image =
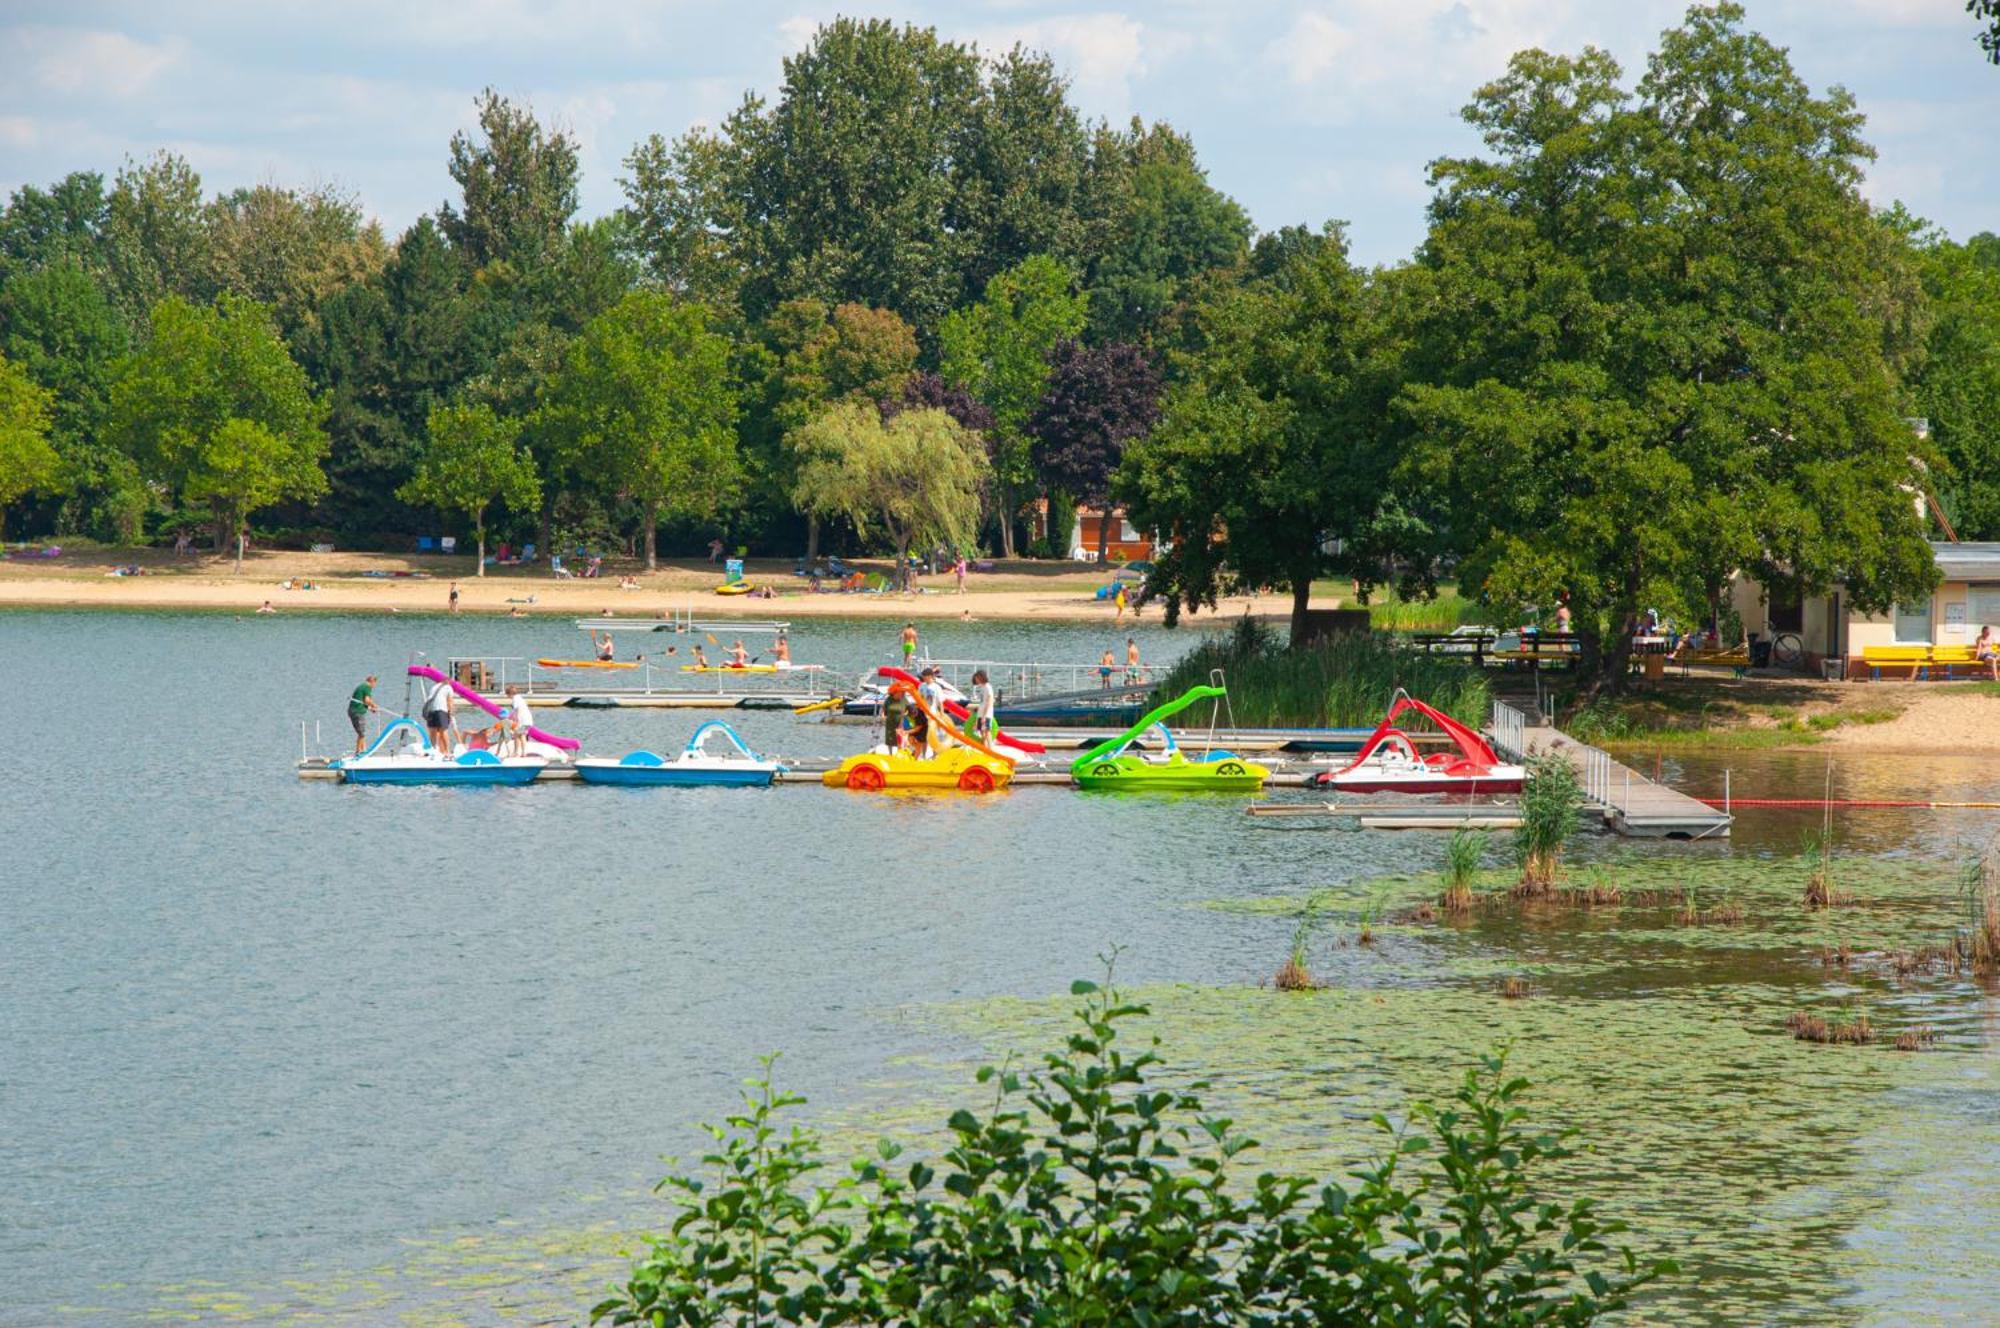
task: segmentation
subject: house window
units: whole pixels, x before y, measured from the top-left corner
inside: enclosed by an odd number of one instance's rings
[[[1932,639],[1932,618],[1930,601],[1926,600],[1917,604],[1899,605],[1895,609],[1894,628],[1896,642],[1908,644],[1929,644]]]
[[[1969,629],[1976,634],[1978,627],[1989,624],[2000,633],[2000,583],[1975,583],[1968,587],[1968,600],[1967,623]]]
[[[1130,521],[1120,518],[1118,539],[1123,542],[1138,542],[1141,538],[1140,532],[1134,527]]]

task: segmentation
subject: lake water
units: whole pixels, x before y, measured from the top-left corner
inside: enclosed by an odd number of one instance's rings
[[[1727,870],[1755,932],[1697,946],[1651,917],[1497,917],[1461,928],[1390,925],[1366,952],[1342,932],[1353,910],[1423,895],[1442,848],[1432,835],[1310,833],[1251,821],[1238,799],[1121,798],[1032,787],[993,797],[865,797],[811,787],[713,791],[357,789],[293,778],[302,719],[339,747],[346,693],[371,670],[393,710],[411,656],[581,654],[566,620],[0,614],[10,740],[0,774],[0,1324],[125,1323],[147,1310],[191,1320],[564,1322],[616,1271],[619,1233],[645,1224],[661,1154],[691,1154],[766,1052],[841,1137],[941,1118],[969,1062],[1044,1033],[1054,996],[1116,946],[1120,981],[1152,995],[1168,1050],[1244,1098],[1278,1147],[1322,1163],[1348,1156],[1361,1106],[1438,1088],[1497,1037],[1513,1036],[1564,1124],[1616,1110],[1621,1135],[1643,1118],[1701,1152],[1673,1164],[1682,1197],[1661,1194],[1621,1152],[1584,1178],[1648,1236],[1711,1229],[1695,1254],[1703,1280],[1654,1306],[1675,1321],[1876,1322],[1949,1321],[2000,1293],[1995,1218],[1979,1186],[2000,1158],[1988,995],[1957,979],[1899,988],[1817,965],[1823,935],[1900,941],[1950,923],[1942,866],[2000,823],[1992,813],[1841,818],[1850,848],[1915,874],[1859,880],[1863,903],[1833,920],[1794,921],[1776,857],[1795,845],[1799,816],[1746,814],[1733,845],[1579,847],[1607,871]],[[1795,1002],[1875,990],[1878,1023],[1922,1021],[1943,1034],[1933,1053],[1803,1047],[1769,1030]],[[1117,634],[1099,627],[936,624],[925,635],[936,656],[1091,662]],[[541,720],[598,753],[675,748],[708,712],[552,711]],[[1284,902],[1318,890],[1334,902],[1315,964],[1333,987],[1297,1002],[1260,990],[1291,933]],[[893,652],[894,623],[813,623],[795,633],[795,655],[846,676]],[[1662,773],[1701,791],[1730,764],[1733,784],[1820,791],[1824,757],[1665,761]],[[868,731],[751,712],[732,717],[754,748],[791,756],[847,754]],[[1844,762],[1837,786],[2000,791],[1988,767]],[[1537,1000],[1495,1003],[1493,973],[1534,972]],[[1140,629],[1147,660],[1171,659],[1194,635]],[[1771,1134],[1729,1136],[1729,1113]],[[1355,885],[1403,872],[1403,889]],[[1630,1059],[1651,1038],[1672,1053]]]

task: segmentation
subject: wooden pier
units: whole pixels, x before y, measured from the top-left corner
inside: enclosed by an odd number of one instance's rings
[[[1497,746],[1512,757],[1553,754],[1567,758],[1577,770],[1589,808],[1601,814],[1611,830],[1629,837],[1688,839],[1727,837],[1733,819],[1729,814],[1636,772],[1600,749],[1578,741],[1548,723],[1528,723],[1520,711],[1496,703],[1493,735]]]

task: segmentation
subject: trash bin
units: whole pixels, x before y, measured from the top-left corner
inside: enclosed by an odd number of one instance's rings
[[[1751,640],[1749,644],[1749,661],[1752,668],[1769,668],[1773,641],[1767,638],[1758,637]]]

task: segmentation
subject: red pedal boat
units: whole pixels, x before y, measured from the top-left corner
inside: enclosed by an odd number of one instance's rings
[[[1432,707],[1399,691],[1389,712],[1364,743],[1355,759],[1342,769],[1317,773],[1309,781],[1309,787],[1352,793],[1449,793],[1475,795],[1519,792],[1527,774],[1522,766],[1503,762],[1478,733]],[[1457,750],[1420,754],[1408,734],[1396,727],[1397,717],[1411,710],[1429,719],[1451,739]]]

